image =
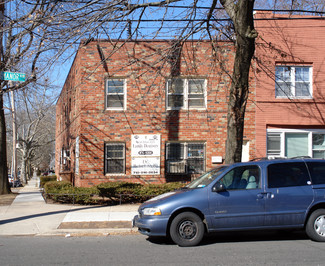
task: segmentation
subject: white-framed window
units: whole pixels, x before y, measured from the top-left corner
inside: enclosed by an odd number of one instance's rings
[[[205,142],[171,142],[166,144],[166,170],[168,174],[184,174],[201,173],[205,172]]]
[[[289,158],[303,156],[308,156],[314,158],[325,158],[325,130],[317,130],[291,129],[267,129],[267,157],[285,157]]]
[[[192,79],[178,78],[168,79],[166,87],[167,95],[167,109],[206,109],[206,90],[207,83],[206,79]]]
[[[312,98],[312,66],[297,66],[277,65],[275,68],[275,92],[276,98]]]
[[[104,168],[105,174],[125,174],[125,143],[106,143],[105,146],[105,164]]]
[[[106,109],[113,110],[125,110],[126,108],[126,80],[124,79],[107,79],[106,82],[105,95],[106,99],[105,101]]]

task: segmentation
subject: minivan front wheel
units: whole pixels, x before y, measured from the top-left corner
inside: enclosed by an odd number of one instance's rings
[[[204,229],[204,225],[202,220],[199,216],[194,213],[190,212],[184,212],[177,215],[172,221],[170,228],[170,236],[174,242],[180,246],[184,246],[185,247],[198,245],[201,241],[204,235],[205,230]]]
[[[320,242],[325,242],[325,209],[318,209],[311,214],[306,225],[306,232],[307,234],[312,240]]]

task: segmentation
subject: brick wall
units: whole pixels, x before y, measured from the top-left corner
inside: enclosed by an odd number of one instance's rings
[[[64,169],[60,168],[59,158],[62,147],[70,149],[70,161],[67,169],[73,173],[76,186],[91,186],[103,182],[120,180],[144,183],[160,183],[183,180],[188,181],[192,177],[186,176],[166,176],[165,171],[165,142],[170,141],[202,141],[206,143],[206,169],[213,167],[211,160],[212,156],[224,156],[227,125],[227,97],[230,84],[230,76],[225,72],[232,73],[234,55],[232,43],[219,43],[217,48],[218,54],[214,56],[210,42],[185,42],[181,50],[181,59],[176,62],[174,54],[177,49],[171,50],[171,46],[175,44],[171,41],[148,41],[126,42],[92,41],[86,45],[81,45],[57,103],[56,166],[56,174],[59,175]],[[207,79],[207,110],[166,110],[166,80],[174,75],[185,77],[199,77]],[[131,175],[131,137],[135,134],[161,134],[161,163],[160,175],[144,176],[137,176]],[[117,77],[126,79],[127,85],[127,105],[126,110],[122,111],[105,110],[105,80],[109,77]],[[126,149],[126,171],[124,175],[104,175],[104,146],[106,142],[124,142]],[[245,139],[250,141],[250,154],[253,158],[255,154],[255,109],[254,105],[255,97],[254,86],[250,95],[245,122]],[[79,173],[75,173],[75,143],[79,135]]]
[[[316,129],[321,128],[325,128],[325,107],[324,103],[325,95],[325,69],[324,65],[325,57],[325,21],[314,17],[300,16],[290,16],[291,20],[287,15],[275,15],[270,12],[259,12],[256,16],[256,18],[265,20],[256,20],[256,27],[259,33],[257,44],[256,55],[258,62],[256,69],[257,82],[256,87],[256,153],[257,157],[264,157],[266,154],[266,132],[267,128],[312,128]],[[281,99],[275,98],[275,80],[275,64],[302,65],[312,66],[313,70],[313,95],[312,99]]]

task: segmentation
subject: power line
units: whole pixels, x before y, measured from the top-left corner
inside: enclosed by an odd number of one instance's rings
[[[128,21],[133,22],[205,22],[208,20],[206,19],[166,19],[162,18],[160,19],[143,19],[139,20],[135,19],[128,19],[127,21],[123,21],[127,23]],[[325,20],[325,17],[280,17],[277,17],[273,18],[263,18],[253,19],[256,21],[275,20]],[[98,20],[98,22],[123,22],[119,19],[111,19],[109,20]],[[226,18],[222,19],[211,19],[210,21],[220,22],[227,21],[231,21],[231,19],[229,18]]]
[[[255,8],[252,10],[257,11],[271,12],[288,13],[306,13],[321,14],[325,14],[325,11],[310,10],[296,9],[269,9],[259,8]],[[167,7],[173,8],[188,9],[190,8],[201,9],[211,10],[211,7],[203,6],[183,6],[171,5]],[[219,8],[215,8],[215,10],[224,10],[224,8],[222,7],[217,7]]]

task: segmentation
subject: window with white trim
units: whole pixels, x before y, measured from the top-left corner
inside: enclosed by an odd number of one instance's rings
[[[312,66],[291,66],[279,65],[275,67],[275,92],[276,98],[312,98]]]
[[[70,170],[71,161],[70,154],[70,150],[68,149],[66,149],[62,147],[61,151],[60,160],[60,166],[61,170]]]
[[[325,133],[321,134],[320,133],[316,134],[314,133],[312,136],[312,150],[313,158],[325,158]]]
[[[289,158],[303,156],[308,156],[314,158],[325,158],[325,130],[306,130],[296,129],[298,130],[290,129],[269,129],[267,132],[267,157],[287,157]]]
[[[184,174],[201,173],[205,172],[205,143],[201,142],[174,142],[170,143],[166,143],[166,169],[167,173],[172,174]]]
[[[176,79],[171,79],[167,81],[167,109],[199,109],[206,108],[206,79],[194,79],[174,78]]]
[[[126,81],[123,79],[107,79],[106,82],[106,91],[105,96],[106,94],[106,99],[105,103],[106,105],[106,109],[119,110],[125,110],[126,108]]]
[[[125,172],[125,144],[123,143],[106,143],[105,146],[105,174],[124,174]]]

